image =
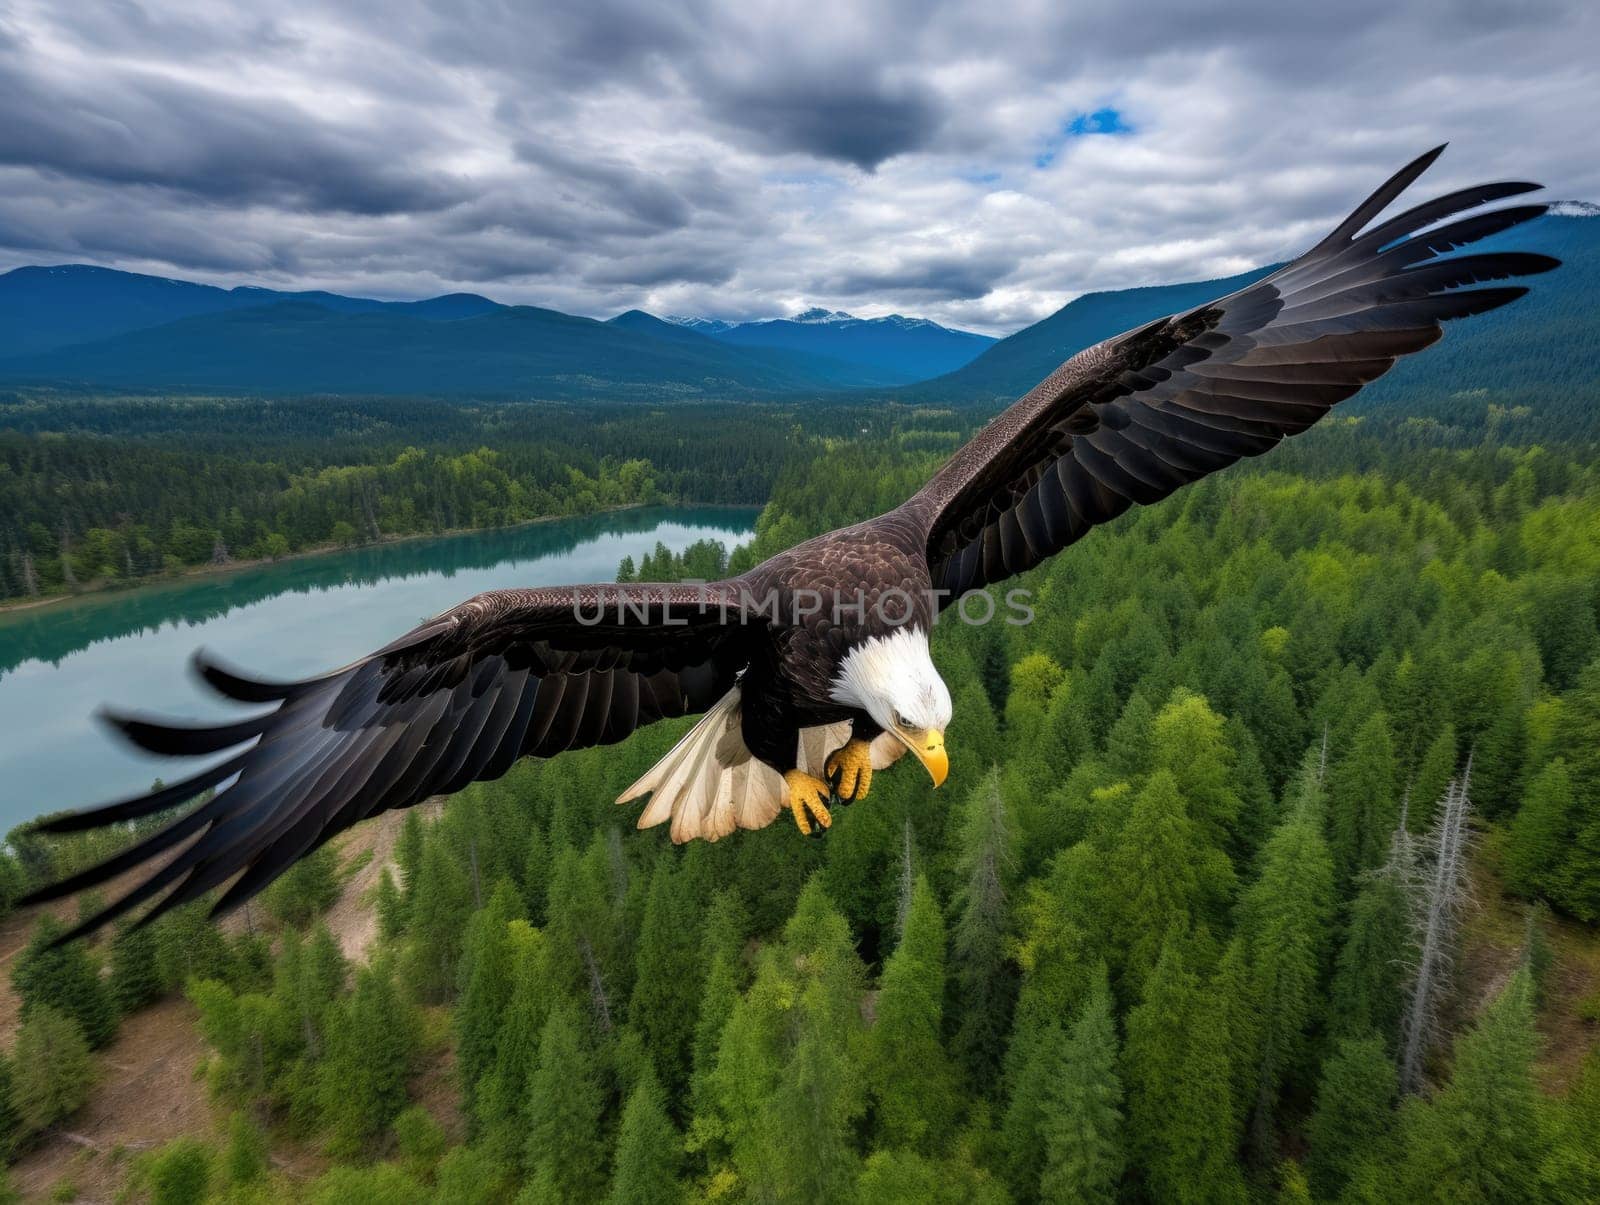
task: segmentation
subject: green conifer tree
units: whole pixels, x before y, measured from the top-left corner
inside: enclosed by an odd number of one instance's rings
[[[1317,1020],[1320,981],[1327,955],[1335,897],[1333,861],[1323,835],[1323,818],[1319,809],[1302,801],[1277,828],[1261,852],[1259,876],[1242,897],[1239,926],[1246,943],[1250,992],[1258,1018],[1251,1137],[1257,1156],[1266,1159],[1275,1147],[1273,1128],[1278,1095],[1290,1070],[1302,1058],[1308,1030]]]
[[[1045,1158],[1038,1194],[1041,1202],[1115,1202],[1125,1162],[1123,1139],[1122,1086],[1117,1067],[1118,1047],[1109,982],[1103,963],[1085,1005],[1067,1038],[1061,1057],[1061,1074],[1050,1087],[1041,1126]]]
[[[691,1068],[696,1015],[702,986],[697,909],[685,875],[675,870],[669,858],[660,860],[651,876],[642,926],[637,944],[634,986],[628,1010],[629,1021],[641,1034],[655,1062],[659,1081],[667,1097],[678,1098],[687,1090]]]
[[[585,1023],[573,1005],[563,1002],[552,1008],[540,1039],[536,1067],[528,1081],[527,1128],[525,1163],[536,1199],[557,1202],[598,1200],[604,1193],[606,1153],[601,1126],[605,1097],[594,1054],[584,1034]]]
[[[1532,1074],[1538,1040],[1534,1027],[1532,983],[1526,967],[1518,970],[1472,1030],[1457,1041],[1450,1083],[1435,1100],[1412,1110],[1407,1116],[1407,1150],[1401,1177],[1402,1194],[1409,1199],[1524,1201],[1533,1199],[1547,1144],[1540,1097]]]
[[[1398,1087],[1395,1065],[1383,1039],[1375,1035],[1339,1039],[1324,1064],[1309,1131],[1310,1151],[1308,1166],[1311,1182],[1320,1199],[1337,1199],[1353,1169],[1382,1149],[1394,1125],[1394,1108]]]
[[[457,987],[458,964],[471,906],[471,890],[467,874],[439,833],[430,833],[424,841],[415,878],[407,882],[408,943],[405,961],[405,979],[410,989],[421,1001],[434,1002],[448,1000]]]
[[[1559,891],[1562,885],[1559,873],[1572,838],[1571,823],[1576,801],[1571,777],[1565,760],[1558,757],[1544,766],[1529,783],[1524,800],[1513,821],[1505,849],[1504,864],[1505,883],[1509,890],[1530,898],[1548,894],[1553,887]]]
[[[1197,977],[1185,965],[1179,941],[1169,940],[1147,979],[1140,1004],[1128,1015],[1125,1053],[1130,1163],[1142,1173],[1148,1194],[1155,1200],[1192,1201],[1243,1201],[1246,1193],[1235,1158],[1234,1128],[1235,1106],[1231,1096],[1228,1040],[1220,1004],[1203,991]]]
[[[1136,991],[1153,965],[1166,935],[1171,931],[1186,932],[1199,921],[1220,918],[1234,886],[1233,870],[1225,854],[1205,839],[1190,820],[1173,774],[1164,768],[1150,775],[1135,799],[1109,860],[1108,911],[1113,918],[1113,932],[1122,951],[1123,979]]]
[[[882,1146],[931,1150],[942,1143],[957,1112],[956,1078],[941,1042],[945,989],[945,925],[926,876],[917,876],[902,938],[885,964],[876,1005],[876,1023],[870,1035],[870,1081],[880,1129]]]
[[[1016,979],[1005,949],[1008,924],[1007,882],[1015,854],[1016,839],[996,771],[982,779],[965,805],[956,871],[961,885],[956,902],[956,922],[951,944],[952,966],[960,1007],[955,1038],[955,1050],[973,1084],[982,1092],[992,1091],[997,1083],[1016,990]]]
[[[117,1030],[117,1012],[112,996],[83,942],[54,945],[66,926],[47,914],[37,921],[28,945],[17,958],[10,981],[21,1002],[21,1017],[25,1022],[37,1008],[49,1007],[74,1020],[92,1049],[107,1043]]]
[[[72,1114],[85,1103],[94,1078],[88,1047],[77,1021],[46,1003],[33,1006],[18,1032],[13,1058],[12,1097],[17,1114],[28,1129],[43,1130]]]
[[[156,935],[149,926],[122,925],[118,927],[111,943],[109,988],[119,1011],[124,1016],[136,1011],[160,996],[162,989],[157,961],[157,946]]]
[[[662,1090],[651,1067],[646,1064],[623,1109],[618,1136],[614,1170],[607,1199],[608,1205],[671,1205],[683,1196],[677,1177],[682,1158],[682,1140],[668,1117]]]
[[[1332,762],[1327,771],[1327,782],[1329,846],[1342,881],[1380,864],[1398,816],[1398,796],[1395,783],[1395,756],[1387,715],[1374,711],[1357,727],[1347,752]]]
[[[477,1117],[476,1098],[482,1078],[495,1066],[497,1043],[505,1011],[513,991],[514,969],[511,964],[512,945],[508,926],[519,916],[523,906],[521,895],[509,878],[499,879],[486,907],[471,914],[459,972],[463,987],[451,1017],[456,1034],[456,1066],[463,1104],[470,1118]]]
[[[390,1125],[407,1103],[407,1085],[420,1045],[420,1026],[413,1007],[400,997],[390,964],[382,960],[359,971],[351,995],[336,1006],[329,1018],[326,1056],[316,1067],[319,1103],[323,1124],[330,1134],[330,1146],[336,1153],[351,1154]]]

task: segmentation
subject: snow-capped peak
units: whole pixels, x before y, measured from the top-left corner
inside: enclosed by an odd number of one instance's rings
[[[820,307],[813,307],[791,317],[789,321],[806,324],[830,324],[857,321],[852,315],[842,311],[830,311]]]
[[[670,323],[705,334],[715,334],[731,329],[735,324],[724,320],[693,316],[669,315],[664,319]]]
[[[1593,202],[1574,200],[1561,200],[1552,203],[1549,208],[1548,213],[1555,216],[1576,217],[1600,217],[1600,205]]]

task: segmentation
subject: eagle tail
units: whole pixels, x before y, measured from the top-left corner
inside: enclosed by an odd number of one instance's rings
[[[758,829],[770,824],[786,807],[787,788],[781,773],[753,756],[742,738],[741,688],[735,685],[656,764],[617,798],[619,804],[651,796],[636,823],[640,830],[670,821],[672,841],[680,843],[699,838],[714,842],[739,828]],[[797,754],[800,769],[820,778],[826,756],[850,739],[849,722],[807,728],[800,732]]]

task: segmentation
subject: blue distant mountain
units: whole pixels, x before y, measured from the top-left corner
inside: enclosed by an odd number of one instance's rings
[[[1084,294],[1044,320],[999,341],[908,318],[858,319],[838,312],[810,311],[785,320],[743,324],[659,318],[634,309],[605,322],[529,306],[508,307],[469,293],[404,302],[249,288],[227,289],[83,266],[18,269],[0,277],[0,381],[95,388],[248,393],[327,393],[544,398],[754,398],[854,390],[901,402],[994,406],[1023,393],[1073,353],[1099,340],[1227,293],[1271,270],[1264,268],[1227,279]],[[1600,221],[1587,203],[1565,202],[1549,215],[1481,244],[1543,252],[1564,260],[1564,267],[1536,280],[1524,301],[1459,323],[1439,347],[1406,361],[1351,403],[1350,413],[1403,401],[1405,413],[1447,421],[1462,408],[1451,395],[1469,387],[1494,393],[1483,405],[1535,405],[1550,418],[1588,410],[1600,392],[1600,324],[1594,320],[1594,298],[1600,295]]]
[[[410,302],[379,301],[318,291],[288,292],[252,286],[231,289],[80,264],[52,266],[28,266],[0,275],[0,358],[31,354],[83,343],[188,318],[287,302],[304,302],[335,313],[397,313],[438,320],[477,316],[502,307],[486,298],[465,292]]]
[[[926,319],[908,318],[897,314],[871,319],[858,318],[844,312],[813,308],[790,318],[739,323],[703,318],[672,317],[667,321],[736,346],[786,349],[858,365],[901,385],[953,371],[973,360],[995,342],[994,337],[945,327]]]

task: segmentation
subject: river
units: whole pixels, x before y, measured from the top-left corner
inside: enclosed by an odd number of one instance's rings
[[[186,664],[193,649],[204,645],[235,665],[265,677],[300,677],[335,667],[380,647],[421,620],[485,589],[614,580],[622,557],[642,558],[660,543],[677,552],[704,538],[730,546],[749,539],[756,513],[752,508],[641,508],[501,530],[397,542],[83,596],[37,608],[0,613],[0,833],[43,812],[80,807],[137,793],[157,777],[171,778],[198,768],[198,762],[150,757],[124,744],[93,720],[93,711],[104,703],[198,719],[227,715],[226,707],[191,678]]]

